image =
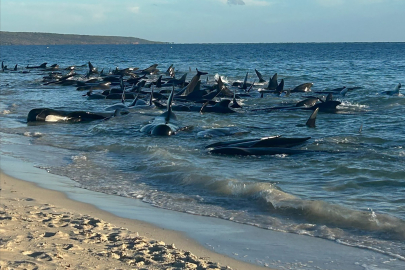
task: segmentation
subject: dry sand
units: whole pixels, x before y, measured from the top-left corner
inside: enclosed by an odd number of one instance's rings
[[[198,244],[192,240],[177,232],[159,228],[144,222],[130,219],[121,218],[90,205],[70,200],[62,193],[41,188],[31,183],[13,178],[1,173],[0,178],[1,187],[0,204],[0,269],[270,269],[245,263],[211,251]]]

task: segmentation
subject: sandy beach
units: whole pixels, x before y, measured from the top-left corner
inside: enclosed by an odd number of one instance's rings
[[[0,224],[1,239],[0,244],[0,269],[265,269],[256,265],[248,264],[208,250],[190,239],[177,232],[159,228],[144,222],[130,219],[121,218],[99,209],[91,205],[68,199],[63,193],[41,188],[31,183],[14,178],[1,173]]]
[[[361,270],[369,266],[375,269],[403,269],[403,261],[370,250],[345,246],[332,241],[307,236],[273,231],[210,217],[194,215],[158,208],[138,200],[96,192],[78,187],[77,183],[67,178],[52,174],[41,168],[36,168],[31,164],[8,156],[0,155],[0,269],[271,269],[346,269]]]

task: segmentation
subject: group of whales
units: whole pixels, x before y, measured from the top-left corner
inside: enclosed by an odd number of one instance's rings
[[[309,93],[314,83],[303,83],[291,89],[284,89],[284,79],[278,82],[277,73],[271,76],[267,85],[259,71],[255,70],[260,83],[265,86],[256,91],[252,91],[255,83],[247,83],[248,72],[243,82],[236,82],[228,87],[222,80],[220,75],[212,86],[207,82],[203,83],[200,77],[207,74],[196,69],[196,73],[188,83],[186,80],[187,72],[180,79],[176,79],[173,64],[164,73],[166,77],[157,69],[157,63],[143,70],[136,68],[117,69],[107,72],[99,71],[88,61],[88,71],[78,79],[74,66],[66,68],[67,73],[58,72],[59,66],[53,65],[50,70],[46,68],[46,62],[38,66],[26,67],[50,71],[48,76],[43,77],[44,84],[75,85],[77,90],[88,91],[84,96],[88,99],[120,99],[121,103],[106,108],[106,112],[100,113],[81,111],[66,111],[48,108],[36,108],[30,111],[27,118],[27,122],[84,122],[96,120],[105,120],[125,114],[129,114],[133,110],[150,108],[165,109],[163,113],[156,117],[148,124],[141,127],[140,131],[154,136],[169,136],[186,129],[190,129],[190,126],[181,126],[174,111],[196,111],[202,113],[208,112],[225,114],[241,112],[238,99],[252,97],[256,94],[263,99],[265,92],[280,96],[298,92]],[[264,155],[284,153],[289,154],[300,153],[304,151],[289,148],[305,142],[310,138],[295,138],[265,137],[223,144],[210,145],[211,153],[242,155]],[[347,92],[359,88],[355,87],[349,88],[344,87],[326,91],[319,91],[314,93],[328,96],[324,98],[313,96],[309,96],[297,103],[289,106],[250,109],[251,112],[281,110],[311,110],[312,113],[306,123],[307,127],[315,127],[315,122],[318,112],[325,112],[334,113],[341,102],[333,99],[334,94],[344,96]],[[398,95],[402,84],[398,84],[393,91],[386,91],[381,94]],[[159,76],[154,80],[147,80],[149,75]],[[134,99],[130,104],[126,105],[127,99]],[[291,139],[297,143],[291,144]],[[215,129],[216,133],[222,129]],[[95,93],[96,89],[102,92]],[[162,103],[166,100],[166,106]]]

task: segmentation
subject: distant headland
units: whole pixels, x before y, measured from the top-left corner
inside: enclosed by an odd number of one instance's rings
[[[85,44],[89,45],[94,44],[159,44],[166,44],[169,42],[163,42],[151,41],[134,37],[106,36],[85,35],[65,34],[48,33],[30,32],[12,32],[0,31],[0,45],[76,45]]]

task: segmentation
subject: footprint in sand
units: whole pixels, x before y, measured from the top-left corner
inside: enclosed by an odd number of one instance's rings
[[[37,270],[39,269],[37,265],[35,263],[28,261],[16,261],[12,262],[8,262],[8,269],[16,269],[33,270]]]
[[[50,237],[54,237],[58,238],[67,239],[69,238],[69,234],[59,231],[55,232],[46,232],[42,234],[42,237],[48,238]]]
[[[65,250],[76,251],[74,250],[78,251],[76,250],[81,250],[85,249],[79,246],[80,245],[69,244],[65,244],[64,246],[63,244],[63,249]]]
[[[51,261],[52,259],[52,257],[46,253],[44,252],[37,252],[25,251],[27,252],[23,252],[23,254],[36,259],[42,261]]]
[[[55,236],[56,233],[52,232],[45,232],[43,235],[43,237],[48,237],[46,238],[51,237]]]

